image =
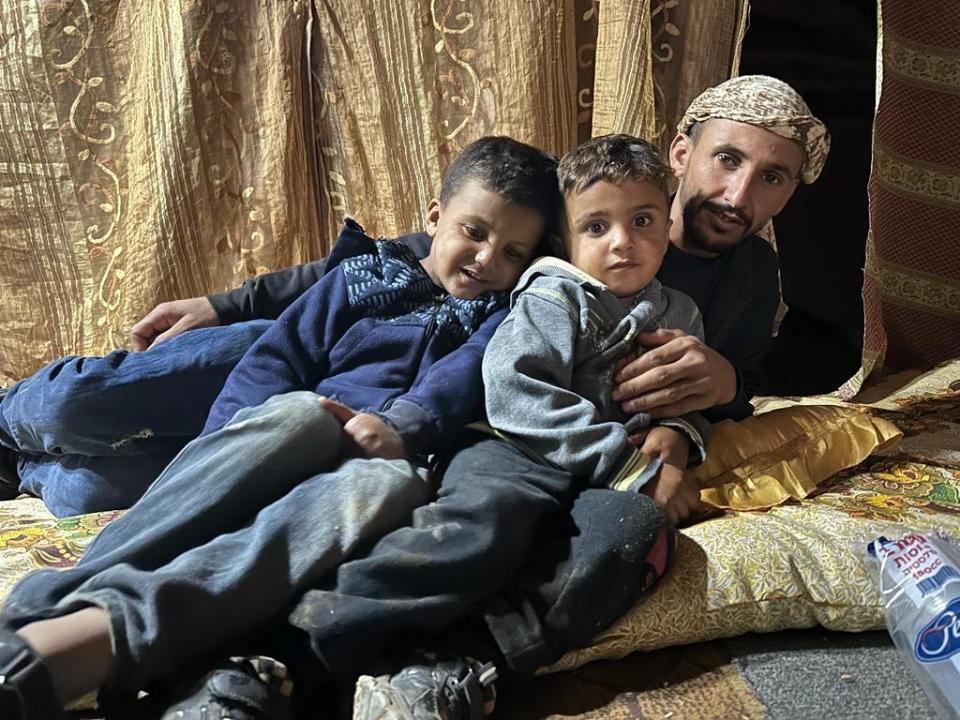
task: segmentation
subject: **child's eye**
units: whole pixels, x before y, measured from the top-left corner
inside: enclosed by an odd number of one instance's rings
[[[509,246],[505,251],[506,257],[511,260],[516,261],[523,260],[524,256],[521,252]]]
[[[604,224],[600,222],[591,222],[586,226],[586,230],[593,235],[600,235],[604,232],[605,228]]]
[[[644,214],[639,214],[634,219],[634,225],[637,227],[646,227],[653,223],[653,219],[650,215]]]
[[[463,225],[464,232],[470,239],[475,240],[481,240],[483,236],[482,232],[478,228],[468,225]]]

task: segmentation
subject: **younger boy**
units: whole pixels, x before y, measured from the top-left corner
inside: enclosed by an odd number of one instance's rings
[[[492,339],[483,363],[488,422],[509,442],[532,451],[547,464],[562,467],[587,484],[626,490],[641,490],[661,463],[649,463],[627,438],[652,424],[649,415],[627,415],[611,397],[615,363],[643,351],[636,341],[637,333],[672,327],[702,339],[703,327],[699,311],[689,296],[661,285],[655,277],[668,245],[669,207],[667,180],[671,172],[650,143],[628,135],[609,135],[588,141],[565,156],[557,169],[564,200],[564,251],[570,262],[545,256],[524,273],[513,292],[511,312]],[[704,455],[706,422],[696,413],[659,421],[672,452],[688,449],[685,439],[692,441],[692,459],[699,464]],[[670,492],[665,508],[673,523],[688,515],[696,498],[695,488],[675,474],[667,483],[684,491],[678,495]]]
[[[410,511],[430,498],[419,458],[441,450],[483,411],[480,366],[484,346],[505,313],[506,293],[532,258],[559,208],[554,159],[510,138],[494,137],[471,143],[451,165],[438,195],[426,208],[427,231],[432,237],[431,253],[421,262],[396,241],[373,242],[354,222],[347,223],[326,265],[326,275],[267,330],[233,370],[208,417],[204,435],[187,446],[127,514],[109,525],[91,545],[80,564],[64,572],[38,570],[15,587],[4,606],[0,636],[0,717],[14,719],[57,717],[65,702],[108,683],[110,692],[125,697],[174,677],[184,667],[241,640],[285,609],[365,543],[404,522]]]
[[[568,507],[575,493],[590,485],[649,494],[672,521],[687,517],[698,504],[698,490],[681,469],[704,458],[706,423],[695,414],[659,421],[652,429],[649,416],[627,417],[609,397],[618,361],[642,350],[636,342],[637,333],[673,327],[702,338],[702,323],[696,306],[688,296],[663,286],[654,278],[668,245],[669,201],[666,182],[670,172],[652,145],[626,134],[593,138],[563,157],[557,170],[565,203],[564,249],[571,262],[542,257],[524,273],[512,295],[512,310],[488,344],[483,366],[488,422],[497,436],[459,452],[455,460],[507,478],[523,477],[526,487],[511,492],[553,496],[556,508]],[[444,663],[437,667],[411,666],[392,677],[361,678],[355,696],[355,719],[418,717],[444,720],[461,716],[463,703],[442,680],[457,664]],[[495,613],[486,615],[487,624],[501,650],[524,642],[519,629],[498,621]],[[501,490],[501,505],[512,508],[511,523],[523,526],[545,519],[502,501],[511,490]],[[642,452],[629,442],[630,435],[650,427]],[[652,579],[663,572],[667,559],[665,550]],[[483,657],[483,649],[462,647],[468,654]],[[650,513],[651,530],[658,529],[658,517]],[[531,548],[513,546],[512,553],[522,555]],[[471,718],[481,716],[474,702]],[[473,663],[475,675],[483,668]]]

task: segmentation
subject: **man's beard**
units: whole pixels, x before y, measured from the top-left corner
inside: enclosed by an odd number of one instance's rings
[[[690,198],[684,203],[682,211],[683,223],[683,234],[685,245],[712,254],[720,254],[728,250],[736,245],[751,233],[752,219],[742,211],[727,205],[723,205],[706,200],[698,195]],[[743,231],[737,236],[710,237],[696,227],[695,220],[702,209],[707,217],[712,212],[724,212],[736,216],[742,224]],[[708,218],[703,219],[709,222]]]

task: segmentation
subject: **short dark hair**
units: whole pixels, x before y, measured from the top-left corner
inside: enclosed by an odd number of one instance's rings
[[[476,181],[508,202],[534,210],[544,218],[545,232],[554,232],[557,226],[562,199],[558,190],[557,175],[557,158],[533,146],[505,136],[485,136],[471,143],[458,154],[447,169],[441,184],[439,198],[441,205],[445,203],[470,181]]]
[[[626,134],[611,134],[593,138],[583,143],[565,155],[561,160],[558,167],[559,184],[562,194],[582,192],[596,182],[605,181],[618,184],[628,179],[648,181],[665,194],[669,195],[668,182],[671,172],[656,147],[645,140]]]

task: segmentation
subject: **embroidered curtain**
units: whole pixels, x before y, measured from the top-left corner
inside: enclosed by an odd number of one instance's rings
[[[128,0],[8,0],[0,8],[0,383],[23,376],[51,359],[70,353],[98,354],[125,343],[128,327],[160,300],[204,294],[233,286],[245,276],[317,255],[316,194],[310,181],[310,147],[304,135],[302,98],[310,75],[305,61],[311,20],[310,5],[302,0],[265,3],[215,1],[135,2]]]
[[[7,383],[66,353],[100,354],[125,344],[128,327],[159,301],[225,290],[253,274],[316,258],[325,252],[345,213],[358,218],[372,234],[390,235],[421,227],[421,212],[453,154],[479,136],[502,132],[560,154],[593,133],[625,131],[668,142],[680,112],[698,91],[735,73],[747,13],[747,0],[695,3],[678,0],[317,0],[169,0],[4,0],[0,9],[0,382]]]
[[[863,294],[864,308],[863,368],[841,388],[841,394],[851,398],[872,371],[923,368],[960,355],[960,175],[960,125],[955,121],[960,111],[960,4],[950,0],[927,3],[921,14],[911,0],[883,0],[880,4],[878,59],[879,96],[874,125],[873,161],[868,189],[871,227],[867,240]]]

